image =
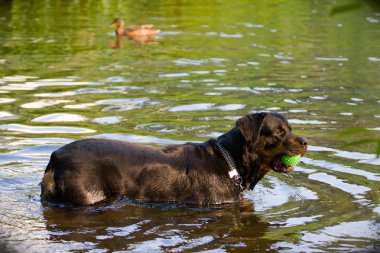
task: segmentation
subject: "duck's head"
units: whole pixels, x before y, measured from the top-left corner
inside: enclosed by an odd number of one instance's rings
[[[113,22],[111,23],[110,27],[118,29],[119,28],[124,27],[125,23],[121,18],[115,18]]]

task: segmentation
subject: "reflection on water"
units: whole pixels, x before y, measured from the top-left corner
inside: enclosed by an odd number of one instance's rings
[[[32,120],[32,122],[69,122],[82,121],[86,120],[86,118],[82,116],[76,114],[62,113],[53,113],[55,114],[50,114],[38,117]]]
[[[200,104],[193,104],[177,106],[168,109],[169,112],[176,112],[193,111],[197,111],[214,110],[212,111],[218,110],[227,111],[240,110],[246,107],[244,106],[246,105],[238,104],[228,104],[220,106],[216,106],[215,104],[209,103],[204,103]]]
[[[23,104],[20,106],[23,108],[30,109],[34,109],[46,107],[55,105],[63,103],[67,103],[74,102],[71,100],[49,100],[43,99],[45,100],[39,100],[34,102]]]
[[[272,240],[259,239],[268,229],[270,224],[261,220],[258,216],[254,215],[250,212],[234,207],[219,209],[189,209],[172,206],[154,207],[139,205],[131,205],[121,199],[105,210],[101,208],[83,209],[73,211],[55,207],[44,207],[43,217],[47,221],[46,227],[49,240],[60,242],[65,241],[65,249],[73,247],[78,250],[91,249],[107,249],[111,242],[114,250],[128,250],[140,252],[164,250],[178,252],[206,249],[213,245],[220,251],[243,248],[248,246],[252,249],[266,249],[270,244]],[[51,246],[55,249],[64,246],[59,243],[55,243]],[[75,228],[74,223],[82,223],[83,227],[79,229]],[[227,221],[232,225],[226,230],[224,225]],[[88,227],[88,225],[97,223],[97,227]],[[243,229],[245,239],[241,239]],[[208,233],[213,230],[212,236]],[[229,232],[229,237],[224,233]],[[145,219],[140,217],[150,217]]]
[[[324,248],[328,248],[334,251],[338,250],[344,252],[352,252],[356,251],[371,252],[376,252],[378,248],[377,246],[367,246],[372,244],[371,240],[378,241],[380,229],[376,221],[370,220],[369,221],[349,222],[344,222],[332,227],[327,227],[314,233],[305,233],[301,238],[302,245],[296,245],[291,243],[283,242],[276,243],[274,247],[287,248],[282,252],[292,252],[315,251],[322,247]],[[351,243],[344,243],[345,240]],[[351,245],[355,243],[355,247]],[[336,242],[342,242],[339,244]]]
[[[358,138],[379,138],[380,73],[379,6],[375,0],[343,4],[332,2],[300,1],[266,1],[258,4],[239,1],[217,3],[192,3],[124,1],[122,5],[103,1],[97,5],[89,5],[81,1],[71,1],[69,8],[54,1],[16,1],[3,1],[0,14],[0,155],[0,248],[6,252],[63,252],[72,251],[95,252],[144,252],[148,251],[189,252],[253,252],[377,252],[380,247],[380,187],[379,158],[374,155],[374,146],[366,144],[343,148],[343,144]],[[218,136],[233,127],[237,119],[249,111],[271,111],[285,114],[297,134],[307,137],[311,144],[308,154],[289,177],[272,172],[237,205],[209,208],[188,207],[164,204],[134,203],[122,198],[86,208],[71,209],[61,206],[43,206],[39,200],[39,184],[51,152],[74,140],[88,137],[116,139],[150,145],[182,144],[188,141],[201,142]],[[117,12],[132,23],[153,23],[162,30],[156,44],[142,44],[123,38],[123,48],[111,49],[109,42],[117,40],[107,26]],[[353,127],[367,128],[374,135],[339,137],[338,133]]]
[[[106,117],[102,117],[93,119],[92,122],[100,124],[117,124],[121,122],[122,120],[123,122],[123,118],[119,116],[108,116]]]
[[[50,133],[54,134],[59,133],[91,133],[96,131],[94,130],[83,128],[76,127],[54,126],[49,127],[37,126],[31,126],[19,124],[3,124],[5,125],[0,125],[0,130],[12,131],[17,132],[35,134],[43,134]]]

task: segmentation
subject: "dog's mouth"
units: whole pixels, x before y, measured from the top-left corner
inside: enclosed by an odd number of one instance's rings
[[[288,166],[284,164],[281,160],[282,159],[277,159],[273,162],[272,169],[274,171],[280,173],[288,173],[294,170],[294,167],[292,166]]]
[[[272,168],[272,170],[278,173],[289,173],[293,171],[294,170],[294,166],[290,166],[286,165],[283,163],[281,157],[285,154],[277,156],[274,160],[273,160],[271,168]],[[299,155],[303,156],[303,154],[293,154],[290,156]]]

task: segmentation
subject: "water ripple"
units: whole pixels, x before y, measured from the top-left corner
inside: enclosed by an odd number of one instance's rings
[[[195,104],[183,105],[172,107],[167,110],[170,112],[177,112],[194,111],[198,111],[213,110],[213,108],[215,104],[213,103],[201,103],[199,104]]]
[[[42,163],[46,163],[48,158],[52,152],[53,152],[63,145],[51,144],[49,145],[42,145],[23,148],[17,151],[6,153],[0,153],[0,164],[7,164],[12,163],[19,162],[26,163],[24,162]],[[33,167],[28,166],[25,168],[19,165],[18,164],[17,169],[18,171],[19,167],[23,174],[27,172],[29,173],[33,173]],[[38,167],[37,171],[41,170]],[[4,173],[6,171],[6,170],[2,172]]]
[[[70,105],[65,105],[64,108],[69,109],[86,109],[90,107],[95,106],[95,104],[93,103],[82,103],[78,104]]]
[[[373,243],[380,238],[380,227],[377,226],[377,221],[367,220],[365,221],[342,222],[334,226],[330,226],[314,232],[304,232],[298,243],[280,242],[274,244],[272,248],[281,249],[281,252],[287,253],[300,252],[325,252],[324,250],[320,250],[317,248],[324,248],[334,251],[334,249],[340,252],[377,252],[376,244]],[[367,246],[358,246],[360,245],[369,245]]]
[[[34,134],[51,133],[67,133],[74,134],[93,133],[97,131],[93,130],[84,128],[74,127],[54,126],[50,127],[35,126],[31,126],[19,124],[3,124],[5,125],[0,125],[0,130],[12,131],[26,133]]]
[[[133,252],[160,252],[162,251],[164,247],[173,247],[182,243],[186,242],[186,241],[182,236],[176,235],[173,236],[167,237],[162,238],[158,237],[154,239],[150,240],[148,240],[134,244],[128,249],[132,251]]]
[[[73,139],[63,138],[55,138],[51,137],[49,138],[30,138],[17,140],[17,139],[9,143],[8,145],[12,147],[15,147],[27,145],[34,145],[32,146],[38,145],[57,144],[62,144],[60,145],[67,144],[73,141]]]
[[[196,104],[182,105],[169,108],[167,111],[172,112],[177,112],[196,111],[219,110],[226,111],[238,110],[242,109],[246,107],[246,105],[242,104],[229,104],[225,105],[217,106],[213,103],[199,103],[201,104]]]
[[[124,77],[120,76],[111,76],[113,77],[109,77],[104,80],[104,82],[109,82],[113,83],[118,82],[125,82],[129,81]]]
[[[180,58],[182,59],[173,60],[174,63],[179,66],[186,66],[190,65],[199,66],[203,64],[208,62],[208,60],[206,59],[196,60],[192,59]]]
[[[202,237],[188,240],[186,241],[186,245],[176,248],[172,251],[177,252],[182,252],[185,250],[190,250],[196,247],[212,243],[215,239],[215,237],[213,236],[206,236]]]
[[[291,124],[295,124],[295,125],[297,124],[302,125],[306,124],[317,125],[326,124],[328,123],[324,121],[314,120],[306,120],[302,119],[304,120],[298,119],[288,119],[288,122]]]
[[[309,179],[318,181],[339,189],[350,194],[356,198],[360,199],[364,198],[363,194],[364,194],[372,189],[365,186],[364,186],[343,182],[345,181],[337,178],[337,177],[323,173],[315,173],[308,176]]]
[[[218,90],[231,91],[245,91],[255,94],[259,94],[260,92],[256,90],[249,87],[217,87],[215,88],[214,89],[214,90]]]
[[[367,178],[368,180],[379,181],[380,181],[380,175],[378,174],[366,171],[365,170],[355,169],[349,166],[343,165],[322,160],[314,160],[309,158],[303,157],[302,160],[305,164],[316,166],[330,170],[345,173],[362,176]]]
[[[154,105],[159,104],[159,102],[151,101],[151,99],[149,98],[133,98],[127,99],[121,98],[119,99],[110,99],[97,101],[96,100],[95,105],[112,105],[106,107],[101,110],[106,111],[125,111],[142,108],[143,106],[148,105]]]
[[[131,234],[140,230],[142,225],[146,224],[150,222],[149,220],[145,220],[134,224],[123,227],[110,227],[106,228],[107,233],[108,231],[108,236],[127,236]]]
[[[322,215],[314,215],[316,216],[304,217],[300,217],[288,218],[287,220],[283,221],[276,221],[271,223],[271,224],[276,225],[282,225],[285,227],[289,227],[305,225],[306,223],[317,222],[318,218],[322,217]]]
[[[7,76],[0,78],[0,83],[2,82],[6,83],[4,82],[24,82],[29,79],[36,79],[39,77],[30,76],[17,75],[13,76]]]
[[[50,100],[45,99],[41,100],[24,104],[23,103],[20,107],[27,109],[33,109],[42,108],[59,104],[64,103],[69,103],[74,101],[72,100]]]
[[[13,114],[6,111],[0,111],[0,120],[9,120],[16,119],[20,118],[18,116]]]
[[[100,134],[93,137],[99,138],[103,138],[119,140],[131,142],[142,143],[152,143],[164,145],[173,144],[183,144],[187,142],[185,141],[181,141],[168,139],[164,138],[160,138],[153,136],[146,136],[130,134]]]
[[[374,61],[375,62],[380,61],[380,58],[374,57],[368,57],[369,62],[370,61]]]
[[[92,120],[92,122],[100,124],[105,124],[103,125],[112,124],[117,124],[121,122],[122,120],[123,122],[123,117],[119,116],[105,116],[107,117],[96,118]]]
[[[10,98],[0,98],[0,104],[6,103],[10,103],[16,101],[16,99]]]
[[[289,202],[289,199],[292,199],[293,201],[297,201],[309,199],[310,200],[315,200],[319,198],[316,193],[304,187],[295,186],[287,184],[272,176],[267,176],[267,179],[271,186],[271,188],[262,186],[260,182],[253,190],[246,193],[245,197],[251,199],[254,203],[255,211],[260,212],[267,210],[273,207],[279,206]]]
[[[120,93],[120,89],[117,89],[117,87],[113,87],[111,88],[115,90],[96,88],[86,88],[78,89],[73,91],[69,91],[53,93],[42,93],[34,94],[35,97],[62,97],[78,95],[85,94],[101,94],[116,93]]]
[[[11,83],[7,85],[3,86],[0,87],[0,89],[5,90],[33,90],[39,87],[53,86],[57,87],[64,86],[74,86],[95,85],[100,85],[100,83],[96,82],[82,82],[74,81],[71,79],[42,79],[42,80],[30,82],[20,83]]]
[[[376,165],[380,165],[380,159],[374,154],[367,154],[359,152],[355,152],[343,151],[331,148],[321,147],[309,145],[308,149],[309,151],[324,152],[333,152],[335,156],[341,157],[349,159],[357,160],[361,163]],[[342,165],[325,161],[314,161],[308,158],[304,157],[303,160],[305,163],[309,163],[318,166],[318,164],[324,164],[322,166],[333,170],[339,168],[343,168],[343,171],[348,171],[354,174],[366,176],[369,179],[374,180],[378,180],[378,174],[371,173],[364,170],[357,169],[353,169],[349,166],[342,166]]]
[[[52,113],[54,114],[50,114],[38,117],[32,120],[32,122],[76,122],[88,120],[86,118],[80,115],[67,113]]]
[[[348,61],[348,58],[338,57],[334,58],[324,57],[316,57],[315,60],[324,61]]]

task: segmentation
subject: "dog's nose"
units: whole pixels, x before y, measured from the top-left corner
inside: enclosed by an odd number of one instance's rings
[[[301,136],[300,141],[302,145],[303,146],[307,146],[307,139],[302,137]]]
[[[308,142],[306,138],[300,137],[298,139],[302,146],[307,146],[308,144]]]

